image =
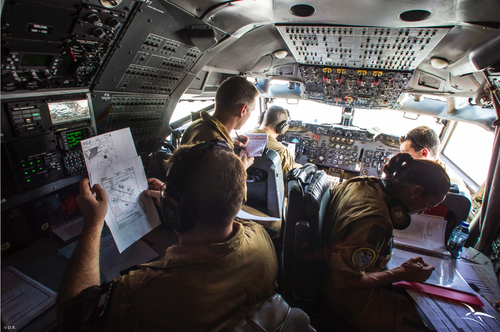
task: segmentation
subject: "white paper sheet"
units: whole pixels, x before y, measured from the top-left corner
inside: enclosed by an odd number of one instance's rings
[[[465,292],[474,294],[475,293],[456,269],[456,260],[434,257],[395,248],[393,250],[392,257],[387,266],[390,269],[397,267],[409,259],[418,256],[422,257],[425,262],[434,266],[435,268],[428,280],[425,283],[462,291]]]
[[[239,210],[236,216],[237,217],[242,219],[246,219],[256,221],[280,221],[281,219],[279,218],[267,216],[266,217],[262,216],[259,216],[251,214],[242,210]]]
[[[116,164],[136,156],[137,154],[131,133],[129,128],[126,128],[99,135],[82,141],[81,144],[87,169],[92,185],[93,183],[92,175],[96,170],[101,170],[111,165]]]
[[[499,286],[494,272],[491,265],[487,265],[471,263],[461,259],[457,261],[457,268],[460,273],[467,282],[475,285],[479,289],[479,293],[485,297],[488,301],[492,305],[497,302],[500,298],[500,286]]]
[[[491,305],[479,306],[472,306],[464,303],[446,299],[442,297],[419,292],[409,289],[407,291],[432,324],[436,331],[442,332],[471,331],[479,331],[483,332],[500,331],[500,314]]]
[[[441,217],[439,217],[428,215],[412,215],[411,223],[409,227],[403,230],[394,230],[394,243],[408,246],[432,251],[444,254],[448,254],[444,244],[444,236],[447,221]]]
[[[1,286],[2,290],[1,297],[1,304],[2,310],[1,314],[3,323],[8,326],[11,326],[10,330],[14,327],[18,330],[22,329],[32,320],[47,310],[55,305],[57,294],[43,285],[20,272],[12,267],[8,267],[2,270]]]
[[[268,135],[263,133],[246,133],[245,135],[249,138],[248,143],[246,147],[247,155],[250,157],[258,157],[262,155],[263,151],[267,144],[268,139]]]
[[[151,197],[145,196],[142,192],[149,188],[141,159],[137,155],[129,127],[124,129],[100,135],[82,141],[82,148],[91,184],[100,184],[106,192],[109,203],[109,208],[105,219],[120,253],[136,241],[160,224],[160,220]]]

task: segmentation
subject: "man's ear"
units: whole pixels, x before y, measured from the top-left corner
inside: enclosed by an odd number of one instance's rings
[[[422,158],[425,159],[429,157],[430,156],[430,152],[427,148],[423,148],[420,153],[421,153]]]
[[[419,185],[416,185],[411,189],[410,194],[411,197],[417,197],[421,195],[423,195],[424,191],[425,191],[423,186]]]
[[[241,118],[245,115],[248,110],[248,106],[247,104],[243,104],[238,110],[238,116]]]

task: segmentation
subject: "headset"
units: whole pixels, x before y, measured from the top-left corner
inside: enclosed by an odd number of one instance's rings
[[[397,230],[403,230],[410,226],[411,220],[411,215],[409,209],[406,204],[403,200],[393,195],[387,186],[386,181],[376,178],[371,178],[376,182],[381,183],[384,190],[388,195],[386,202],[391,218],[393,224],[393,228]]]
[[[195,225],[197,217],[197,209],[193,194],[188,190],[179,186],[185,178],[187,169],[194,163],[208,150],[212,151],[219,149],[230,152],[232,151],[229,147],[226,142],[216,139],[200,143],[184,150],[177,155],[168,173],[165,185],[166,186],[161,200],[161,210],[164,224],[178,232],[182,233],[189,232]]]
[[[382,186],[384,191],[388,196],[385,202],[388,208],[392,223],[394,229],[399,230],[404,230],[410,225],[411,221],[411,215],[409,209],[404,201],[397,197],[392,194],[386,183],[383,179],[372,177],[357,177],[347,181],[352,182],[357,182],[362,180],[367,179],[373,182],[380,183]]]
[[[285,110],[287,114],[287,120],[284,120],[280,122],[276,125],[275,130],[277,134],[281,134],[285,133],[288,129],[289,128],[290,120],[289,122],[290,116],[289,112],[286,108]]]
[[[276,125],[275,130],[277,134],[282,134],[286,132],[288,130],[289,126],[289,121],[287,120],[283,120]]]

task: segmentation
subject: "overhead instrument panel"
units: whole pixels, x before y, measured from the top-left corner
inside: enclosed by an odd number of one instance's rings
[[[111,48],[117,38],[130,9],[123,4],[112,9],[104,7],[97,1],[90,1],[85,5],[79,0],[70,0],[57,2],[46,0],[37,1],[27,0],[17,0],[4,3],[2,15],[2,80],[1,89],[5,92],[20,90],[54,89],[65,88],[84,87],[92,85],[94,78]]]
[[[415,69],[421,62],[448,32],[451,28],[405,28],[371,27],[321,26],[294,26],[282,25],[277,27],[292,54],[300,64],[345,67],[410,71]]]
[[[374,139],[374,135],[364,129],[342,126],[330,126],[322,125],[306,124],[301,128],[295,127],[294,130],[289,130],[279,138],[282,141],[295,144],[295,161],[300,164],[309,163],[313,163],[320,166],[329,167],[337,171],[346,171],[361,175],[381,177],[382,166],[394,155],[399,153],[399,149],[393,146],[389,146]]]
[[[369,109],[388,108],[399,109],[398,99],[407,85],[412,76],[411,72],[384,70],[341,68],[337,67],[305,66],[299,66],[299,71],[301,79],[304,84],[303,89],[307,99],[313,100],[335,106],[350,106],[356,108],[365,108]]]
[[[185,26],[200,25],[201,22],[176,8],[165,3],[156,2],[152,4],[141,3],[139,9],[135,13],[118,47],[107,65],[96,86],[96,90],[170,95],[175,89],[185,76],[189,74],[194,65],[202,55],[201,51],[193,45]]]

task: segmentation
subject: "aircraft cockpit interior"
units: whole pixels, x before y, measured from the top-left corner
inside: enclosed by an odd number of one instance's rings
[[[449,171],[452,187],[444,203],[447,207],[446,239],[461,220],[471,223],[467,246],[500,262],[500,213],[494,188],[498,183],[498,124],[500,97],[500,1],[445,0],[441,1],[361,0],[232,0],[4,0],[1,11],[1,226],[2,268],[13,267],[57,292],[69,259],[60,250],[71,242],[53,233],[57,228],[73,220],[82,220],[77,201],[80,181],[90,176],[86,162],[100,153],[107,166],[114,163],[113,147],[104,144],[83,152],[81,141],[129,128],[136,152],[144,167],[144,176],[167,180],[166,160],[179,148],[185,129],[204,114],[214,114],[217,89],[227,79],[241,75],[253,84],[259,92],[255,108],[240,130],[229,132],[233,140],[259,127],[263,114],[274,105],[288,110],[287,131],[278,133],[276,140],[290,151],[297,169],[324,171],[330,188],[358,176],[383,177],[383,166],[401,151],[401,140],[413,128],[426,125],[440,137],[439,160]],[[284,269],[285,283],[292,282],[284,255],[290,252],[280,238],[288,233],[285,227],[292,186],[287,186],[290,179],[301,185],[296,173],[283,174],[276,156],[270,155],[272,174],[272,189],[248,182],[248,205],[253,203],[252,191],[264,190],[268,207],[254,206],[262,214],[280,219],[283,230],[274,233],[278,260]],[[292,307],[304,304],[298,293],[282,291],[285,299]],[[58,257],[45,260],[56,267],[44,271],[41,261],[59,251]],[[264,173],[249,173],[252,182]],[[301,308],[310,315],[315,312],[306,306]],[[10,326],[2,314],[2,327]],[[177,243],[173,231],[168,241]],[[156,242],[152,235],[144,243]],[[312,326],[321,332],[323,325]]]

